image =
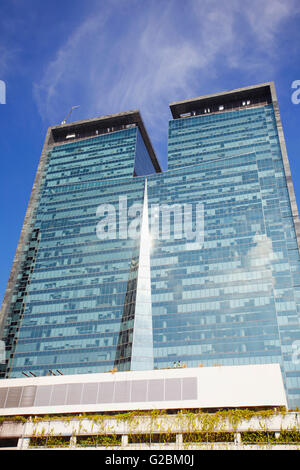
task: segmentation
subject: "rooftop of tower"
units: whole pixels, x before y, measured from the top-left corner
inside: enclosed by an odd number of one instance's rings
[[[161,172],[162,170],[142,119],[140,112],[136,110],[126,112],[108,115],[100,117],[77,121],[58,125],[50,127],[50,135],[48,144],[61,144],[74,141],[75,140],[93,137],[137,126],[140,132],[152,162],[154,167],[157,172]]]
[[[241,88],[224,92],[206,95],[194,98],[170,103],[170,108],[173,118],[176,119],[193,116],[201,114],[213,113],[221,111],[229,111],[238,108],[253,106],[261,104],[271,104],[274,91],[274,86],[273,82],[268,82],[262,84]]]

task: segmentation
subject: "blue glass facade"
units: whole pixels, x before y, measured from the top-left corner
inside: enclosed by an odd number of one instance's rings
[[[116,233],[120,233],[118,209],[122,196],[126,195],[129,208],[137,201],[143,201],[144,185],[142,179],[133,178],[133,170],[138,167],[140,173],[148,171],[152,161],[146,163],[145,152],[140,142],[138,126],[88,139],[53,146],[49,152],[33,228],[39,233],[38,249],[26,285],[26,295],[23,301],[23,316],[20,330],[14,337],[18,338],[11,362],[10,376],[19,376],[28,369],[37,375],[44,375],[51,369],[58,369],[66,373],[97,372],[114,368],[122,320],[125,308],[131,315],[127,323],[128,337],[126,343],[127,348],[133,329],[135,284],[130,282],[129,274],[132,263],[138,252],[138,240],[122,235],[122,240],[101,239],[97,238],[97,227],[101,217],[97,210],[100,205],[104,210],[116,207],[115,227]],[[123,360],[130,355],[130,350],[123,353]],[[142,159],[137,166],[139,154]]]
[[[148,184],[150,200],[182,205],[187,201],[196,203],[200,200],[204,205],[204,243],[201,249],[193,249],[193,244],[177,240],[158,241],[152,253],[152,294],[155,360],[156,367],[166,367],[179,360],[189,366],[256,364],[280,362],[289,392],[290,403],[299,404],[300,373],[298,364],[293,359],[293,344],[300,339],[299,318],[299,276],[300,272],[299,253],[272,105],[225,113],[198,116],[171,121],[169,131],[169,172],[151,177]],[[202,163],[195,163],[195,154]]]
[[[70,373],[102,372],[114,368],[122,370],[172,367],[178,360],[190,367],[199,366],[280,363],[291,407],[300,406],[300,369],[294,347],[300,340],[300,260],[295,222],[274,105],[270,99],[237,100],[238,94],[233,104],[223,106],[222,96],[218,97],[218,108],[205,104],[205,109],[183,116],[177,115],[169,122],[168,171],[159,173],[145,137],[137,126],[69,142],[52,142],[47,151],[47,158],[40,191],[26,248],[26,255],[16,283],[4,332],[9,352],[6,376],[16,377],[29,370],[38,375],[45,375],[49,369]]]

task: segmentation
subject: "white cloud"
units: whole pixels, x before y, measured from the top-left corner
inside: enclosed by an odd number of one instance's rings
[[[0,79],[4,79],[6,75],[14,65],[18,56],[19,51],[15,50],[17,49],[10,48],[2,44],[2,46],[0,43]],[[16,71],[16,66],[15,69]]]
[[[260,43],[263,47],[267,48],[267,52],[276,52],[276,45],[278,37],[278,34],[282,24],[288,19],[299,13],[300,9],[299,1],[295,0],[289,0],[285,1],[277,0],[264,0],[263,2],[260,0],[247,0],[247,7],[244,12],[244,13],[258,43]]]
[[[275,64],[272,53],[276,48],[276,35],[281,25],[295,13],[295,0],[286,0],[284,4],[277,0],[244,0],[242,9],[239,0],[218,1],[214,0],[187,0],[184,4],[180,2],[155,2],[145,0],[141,9],[141,2],[132,2],[129,14],[122,2],[119,13],[114,2],[107,3],[106,7],[92,12],[90,17],[82,22],[56,53],[55,58],[49,62],[39,83],[35,84],[35,95],[41,115],[56,123],[62,120],[72,105],[81,104],[80,118],[89,117],[134,109],[140,109],[153,140],[159,141],[162,131],[166,137],[166,122],[169,116],[168,103],[172,101],[200,95],[210,87],[213,80],[220,80],[223,70],[249,71],[249,79],[263,70],[274,70]],[[120,23],[114,23],[117,15]]]
[[[91,46],[95,38],[99,39],[98,32],[105,20],[105,15],[102,15],[102,23],[100,18],[93,16],[89,18],[81,24],[67,40],[65,44],[57,51],[55,59],[49,62],[40,83],[34,85],[34,93],[41,115],[50,119],[56,119],[58,111],[61,112],[61,103],[67,103],[71,97],[76,99],[76,88],[79,82],[83,86],[82,80],[87,79],[86,85],[88,85],[89,75],[92,79],[91,73],[93,68],[92,55],[88,63],[88,70],[83,67],[85,50],[90,54]]]

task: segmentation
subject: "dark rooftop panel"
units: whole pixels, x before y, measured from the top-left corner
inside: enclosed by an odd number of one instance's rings
[[[85,138],[94,137],[110,132],[124,129],[128,126],[137,126],[139,129],[149,154],[154,167],[157,172],[161,172],[162,171],[149,137],[140,114],[138,110],[115,114],[84,120],[53,126],[50,128],[51,132],[48,144],[63,144]]]
[[[202,96],[195,98],[171,103],[170,108],[174,119],[178,119],[196,111],[208,109],[212,112],[218,111],[220,106],[232,106],[232,109],[238,107],[239,103],[249,100],[253,103],[261,103],[263,102],[272,103],[272,94],[271,89],[273,81],[263,84],[242,88],[224,92]]]

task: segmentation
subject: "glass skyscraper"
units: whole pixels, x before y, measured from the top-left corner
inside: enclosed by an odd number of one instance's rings
[[[280,363],[291,409],[300,406],[300,327],[299,316],[300,306],[299,219],[273,82],[170,104],[173,119],[169,123],[168,150],[168,171],[162,172],[140,115],[135,111],[51,127],[48,131],[1,312],[1,333],[6,345],[6,362],[2,367],[2,377],[18,377],[28,370],[39,377],[57,369],[64,374],[91,373],[112,370],[143,370],[172,367],[179,362],[189,367],[199,366]]]

